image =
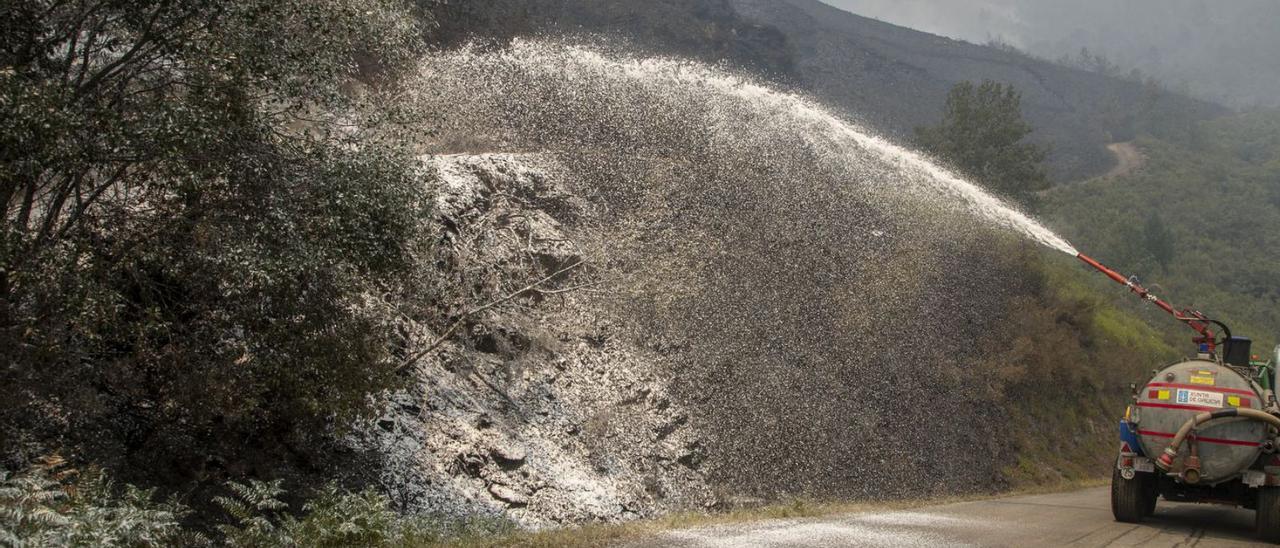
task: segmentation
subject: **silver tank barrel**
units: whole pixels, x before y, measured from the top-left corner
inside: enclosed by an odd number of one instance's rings
[[[1172,365],[1160,371],[1137,395],[1136,431],[1144,453],[1153,458],[1162,454],[1182,425],[1199,413],[1226,408],[1264,409],[1265,402],[1250,380],[1229,368],[1207,360],[1189,360]],[[1264,423],[1244,418],[1229,418],[1208,422],[1196,429],[1195,439],[1181,445],[1172,472],[1180,472],[1192,450],[1197,451],[1200,463],[1199,484],[1210,484],[1235,478],[1256,461],[1267,435],[1267,427]]]

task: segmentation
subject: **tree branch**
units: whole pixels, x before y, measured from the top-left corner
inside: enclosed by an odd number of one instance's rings
[[[397,373],[404,371],[432,352],[449,339],[462,324],[469,317],[514,299],[529,292],[542,292],[538,288],[543,284],[582,265],[586,261],[580,261],[569,266],[563,268],[541,279],[499,299],[474,309],[464,312],[444,333],[425,349],[404,360],[397,368]]]

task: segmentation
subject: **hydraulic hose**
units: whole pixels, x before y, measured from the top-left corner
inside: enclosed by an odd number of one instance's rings
[[[1244,408],[1225,408],[1209,412],[1202,412],[1187,420],[1178,431],[1162,455],[1154,463],[1163,470],[1168,471],[1171,467],[1181,445],[1195,427],[1205,422],[1212,420],[1239,416],[1268,423],[1280,430],[1280,417],[1256,409]]]

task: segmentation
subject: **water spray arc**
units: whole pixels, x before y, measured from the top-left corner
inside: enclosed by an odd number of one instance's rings
[[[518,39],[509,47],[435,52],[422,60],[422,84],[412,96],[440,116],[438,154],[513,153],[542,167],[581,202],[579,232],[582,254],[598,257],[601,292],[591,294],[594,317],[617,318],[610,344],[639,342],[662,350],[630,366],[663,381],[654,392],[669,391],[673,407],[693,418],[677,432],[700,436],[700,445],[684,459],[731,485],[759,493],[791,488],[842,497],[874,493],[912,494],[974,485],[996,473],[988,456],[967,451],[943,485],[890,459],[849,469],[849,455],[915,455],[945,447],[963,451],[971,442],[967,431],[925,416],[948,416],[961,423],[980,416],[965,388],[936,393],[931,382],[895,382],[891,376],[929,380],[940,374],[936,365],[972,348],[970,326],[998,322],[1006,274],[978,277],[972,273],[997,258],[991,234],[1004,231],[1073,255],[1071,245],[1029,216],[947,169],[802,95],[774,89],[727,70],[678,59],[637,57],[626,52]],[[922,343],[872,350],[866,339],[907,332]],[[557,401],[588,400],[567,384],[556,384]],[[871,417],[892,417],[895,436],[882,436],[883,423]],[[935,312],[959,305],[968,321]],[[986,384],[976,377],[959,382],[964,387]],[[583,417],[600,412],[584,403]],[[914,403],[928,397],[928,409]]]
[[[810,149],[830,172],[844,171],[846,184],[869,196],[880,192],[879,202],[918,200],[940,210],[961,212],[988,225],[1011,231],[1045,246],[1074,256],[1078,252],[1062,237],[993,194],[924,156],[842,117],[804,95],[776,90],[747,78],[683,59],[639,58],[607,54],[590,48],[542,41],[516,40],[508,49],[495,52],[469,49],[433,56],[423,65],[424,89],[431,89],[437,101],[442,82],[459,80],[463,95],[447,99],[462,110],[498,119],[500,127],[485,130],[506,132],[516,142],[534,137],[537,146],[546,149],[592,147],[606,149],[653,147],[660,151],[692,135],[709,134],[711,146],[740,155],[750,146],[760,147],[750,155],[772,155],[786,148]],[[643,108],[656,100],[663,108]]]

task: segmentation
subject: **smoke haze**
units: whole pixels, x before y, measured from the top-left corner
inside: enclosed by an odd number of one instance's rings
[[[827,3],[852,12],[910,28],[977,43],[999,40],[1034,55],[1057,61],[1064,56],[1078,57],[1082,48],[1104,56],[1126,73],[1135,68],[1160,80],[1170,88],[1235,107],[1280,106],[1280,38],[1280,3],[1273,0],[1237,0],[1225,3],[1205,0],[1133,0],[1119,3],[1109,0],[976,0],[959,3],[951,0],[822,0]]]

